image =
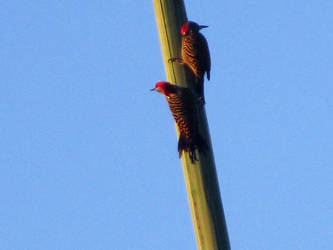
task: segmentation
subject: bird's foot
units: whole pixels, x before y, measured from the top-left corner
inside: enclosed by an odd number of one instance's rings
[[[173,57],[173,58],[168,59],[169,64],[171,62],[175,62],[181,64],[183,64],[183,60],[180,58]]]

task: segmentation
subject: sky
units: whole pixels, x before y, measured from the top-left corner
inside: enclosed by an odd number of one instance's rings
[[[166,80],[152,1],[111,0],[79,1],[2,0],[0,4],[0,212],[0,249],[13,250],[93,250],[116,249],[132,250],[147,249],[196,249],[196,245],[181,164],[177,152],[177,140],[173,120],[165,100],[158,94],[149,91],[158,80]],[[295,1],[214,0],[204,3],[198,0],[184,1],[189,19],[210,27],[202,31],[208,41],[212,59],[211,81],[206,84],[206,107],[225,215],[232,249],[237,250],[259,250],[332,249],[333,243],[333,115],[333,48],[333,2],[321,0]]]

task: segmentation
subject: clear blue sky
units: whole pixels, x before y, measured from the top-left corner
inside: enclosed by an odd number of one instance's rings
[[[7,250],[85,250],[196,249],[181,164],[177,155],[177,141],[173,121],[164,98],[149,91],[157,81],[165,78],[152,1],[38,1],[11,0],[0,2],[0,134],[0,247]],[[294,1],[248,1],[215,0],[205,4],[198,0],[185,1],[189,19],[210,26],[203,33],[208,39],[212,57],[211,81],[206,85],[206,107],[232,250],[293,250],[332,249],[333,243],[333,52],[333,2],[320,0]]]

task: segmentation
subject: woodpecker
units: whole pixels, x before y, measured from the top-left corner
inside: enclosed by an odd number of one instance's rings
[[[179,134],[178,147],[179,157],[181,157],[183,151],[188,152],[192,163],[197,159],[195,149],[197,149],[201,152],[205,152],[207,147],[205,140],[201,136],[199,132],[197,114],[196,110],[196,106],[194,105],[192,93],[190,89],[181,87],[171,84],[167,82],[157,82],[155,88],[150,90],[159,92],[165,96],[172,114],[179,129],[180,135]]]
[[[204,79],[204,74],[207,73],[207,79],[210,80],[210,75],[211,63],[209,50],[207,41],[203,35],[199,31],[203,28],[209,27],[205,25],[198,25],[197,23],[190,21],[183,23],[180,31],[181,35],[181,58],[170,58],[168,62],[176,62],[187,65],[192,72],[194,76],[194,87],[198,96],[205,104],[204,95],[204,85],[203,87]]]

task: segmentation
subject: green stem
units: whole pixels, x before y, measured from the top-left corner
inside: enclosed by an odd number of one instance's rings
[[[198,105],[198,109],[201,134],[207,142],[209,149],[205,154],[200,154],[199,160],[192,164],[187,153],[183,153],[182,162],[185,179],[194,228],[198,249],[203,250],[213,250],[218,249],[225,250],[229,250],[230,246],[224,214],[221,200],[213,153],[211,143],[206,114],[204,106]],[[164,65],[168,82],[185,87],[191,87],[187,83],[186,75],[183,66],[176,63],[169,63],[168,59],[174,57],[180,57],[180,27],[187,19],[184,4],[182,0],[153,0],[156,18],[161,44]]]

